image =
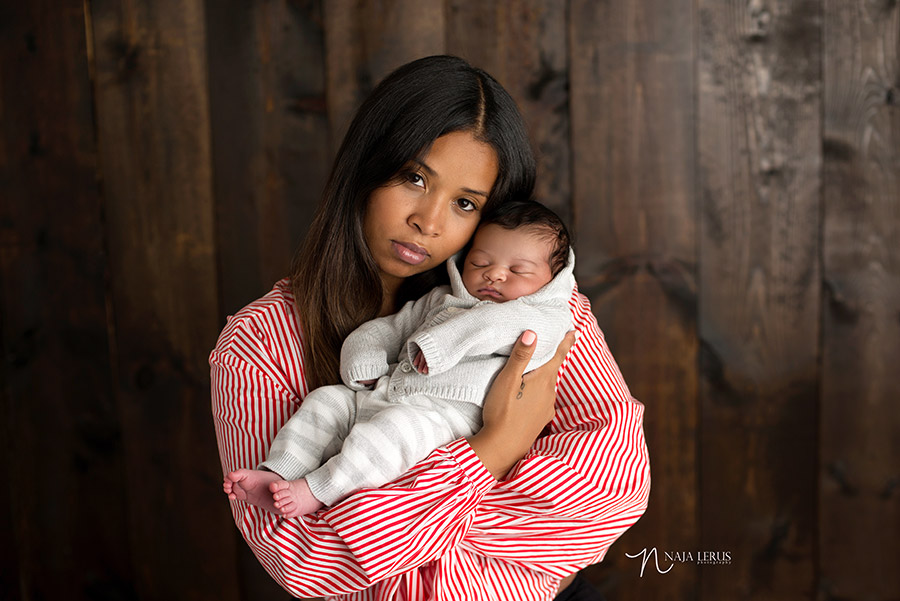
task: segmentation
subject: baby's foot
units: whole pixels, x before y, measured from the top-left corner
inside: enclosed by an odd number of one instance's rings
[[[223,482],[223,491],[227,494],[229,499],[244,501],[276,514],[281,513],[275,506],[272,495],[269,490],[269,485],[282,479],[277,473],[263,470],[252,470],[241,469],[228,473]]]
[[[313,496],[305,479],[288,481],[279,479],[269,485],[277,512],[281,513],[285,517],[296,517],[315,512],[325,505]]]

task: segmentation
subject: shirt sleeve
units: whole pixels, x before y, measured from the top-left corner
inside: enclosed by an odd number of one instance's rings
[[[567,358],[559,384],[556,417],[547,436],[541,437],[503,482],[497,484],[464,439],[436,450],[397,480],[379,489],[362,490],[331,508],[302,518],[285,519],[238,501],[230,502],[235,523],[264,568],[291,594],[300,597],[348,594],[444,557],[471,553],[486,570],[493,564],[557,579],[601,559],[614,540],[640,517],[646,507],[650,481],[647,455],[642,429],[643,406],[631,398],[583,296],[572,309],[581,337]],[[267,340],[284,334],[264,332],[247,320],[231,320],[210,357],[214,423],[224,472],[260,464],[275,436],[302,401],[286,383],[282,361],[276,356],[280,342]]]
[[[237,501],[230,501],[234,520],[243,536],[268,573],[293,596],[304,597],[344,594],[368,588],[371,584],[437,559],[463,538],[473,522],[474,509],[485,493],[496,483],[464,439],[437,450],[388,488],[362,491],[328,510],[295,519],[280,518],[262,509]],[[232,319],[210,356],[212,388],[212,408],[223,473],[240,468],[252,468],[262,461],[275,435],[301,402],[284,382],[283,366],[277,358],[277,343],[269,344],[267,333],[246,320]]]
[[[460,545],[466,550],[489,559],[497,560],[560,578],[602,559],[613,542],[641,517],[646,509],[650,487],[649,459],[643,433],[643,405],[632,398],[618,368],[609,351],[586,298],[576,293],[573,297],[573,319],[580,337],[567,356],[558,382],[556,416],[547,435],[538,439],[527,456],[515,466],[508,476],[483,498],[478,507],[478,517]]]

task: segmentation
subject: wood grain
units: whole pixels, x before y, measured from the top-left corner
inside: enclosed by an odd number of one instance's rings
[[[291,257],[312,218],[331,165],[325,95],[324,40],[321,8],[318,2],[263,2],[222,1],[207,5],[210,106],[220,292],[224,317],[270,290],[274,282],[288,275]]]
[[[731,553],[730,565],[701,565],[701,599],[809,599],[813,587],[816,501],[815,484],[819,317],[819,225],[821,151],[820,137],[821,77],[818,58],[821,51],[820,5],[816,2],[699,2],[698,143],[700,206],[699,288],[701,353],[700,484],[700,549]]]
[[[357,108],[378,82],[397,67],[416,59],[445,52],[444,31],[445,27],[444,8],[441,2],[422,2],[418,0],[333,0],[323,4],[326,56],[326,94],[331,135],[332,155],[336,151]]]
[[[531,0],[513,3],[487,3],[476,0],[453,0],[448,2],[446,43],[448,53],[460,56],[494,76],[507,90],[516,101],[524,118],[537,161],[536,198],[556,211],[568,225],[572,219],[570,154],[569,137],[567,15],[565,4],[548,0]]]
[[[900,7],[895,2],[825,2],[823,69],[824,85],[824,207],[823,222],[824,290],[819,459],[819,599],[900,599],[900,575],[894,567],[900,553],[900,448],[896,442],[900,427],[900,416],[896,405],[900,390],[895,370],[900,352],[900,163]]]
[[[133,567],[128,548],[127,505],[120,491],[124,472],[122,431],[109,374],[112,359],[107,339],[106,256],[103,241],[103,206],[97,180],[97,157],[91,111],[91,94],[81,2],[30,2],[2,11],[3,34],[0,38],[0,107],[0,306],[3,355],[2,380],[3,438],[0,473],[5,491],[0,507],[5,531],[0,559],[0,599],[65,599],[131,598]]]
[[[649,511],[587,575],[611,599],[895,600],[900,597],[900,499],[898,385],[891,369],[900,355],[900,56],[900,9],[894,0],[711,0],[668,2],[334,0],[36,2],[0,7],[0,338],[4,352],[0,378],[0,478],[9,485],[0,506],[0,531],[10,532],[0,552],[0,599],[287,599],[241,541],[222,496],[209,405],[208,353],[227,315],[266,291],[282,275],[308,221],[350,117],[378,80],[403,62],[435,53],[458,53],[502,81],[522,109],[538,159],[537,197],[564,215],[576,235],[579,277],[634,396],[644,403],[653,480]],[[667,552],[693,552],[694,558],[663,574],[624,555],[656,547],[663,570]],[[728,565],[696,565],[697,552],[729,551]]]
[[[599,3],[572,2],[570,15],[571,107],[574,204],[578,277],[581,290],[587,294],[633,395],[645,404],[645,431],[651,459],[653,481],[648,512],[610,550],[602,565],[588,572],[614,599],[691,598],[697,595],[696,566],[686,564],[661,575],[652,561],[641,578],[641,561],[624,556],[656,548],[662,571],[670,566],[663,553],[697,549],[697,377],[695,216],[692,13],[690,2]]]
[[[235,545],[228,509],[221,499],[221,476],[209,410],[209,370],[206,358],[220,329],[217,305],[205,24],[202,1],[184,2],[91,2],[92,47],[96,60],[96,115],[107,229],[114,366],[113,374],[122,426],[127,484],[123,488],[129,507],[129,538],[135,566],[134,587],[139,598],[168,599],[202,598],[237,599],[239,594],[235,570]]]

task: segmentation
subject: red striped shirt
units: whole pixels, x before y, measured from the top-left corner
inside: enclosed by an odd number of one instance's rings
[[[632,398],[584,296],[575,291],[570,302],[579,339],[567,357],[560,374],[555,418],[548,431],[502,482],[495,481],[463,438],[436,450],[407,473],[381,489],[365,490],[324,511],[296,519],[282,519],[261,509],[234,500],[231,505],[236,524],[266,570],[290,593],[299,597],[345,595],[352,600],[498,600],[553,599],[560,579],[603,558],[608,548],[645,511],[650,487],[649,463],[642,427],[643,405]],[[267,294],[230,318],[211,354],[212,406],[223,471],[255,467],[263,460],[273,438],[306,395],[301,335],[288,282],[283,279]]]

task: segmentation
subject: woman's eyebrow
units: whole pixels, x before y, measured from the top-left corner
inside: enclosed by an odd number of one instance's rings
[[[469,194],[480,196],[484,197],[485,199],[488,197],[488,193],[468,188],[462,188],[462,192],[463,191]]]
[[[417,159],[413,159],[412,163],[413,162],[418,165],[430,175],[433,176],[437,174],[431,167],[421,160]]]
[[[437,175],[436,171],[423,161],[419,159],[413,159],[412,162],[419,166],[429,175],[433,177]],[[464,187],[460,189],[466,193],[484,197],[486,199],[490,195],[486,192]]]

